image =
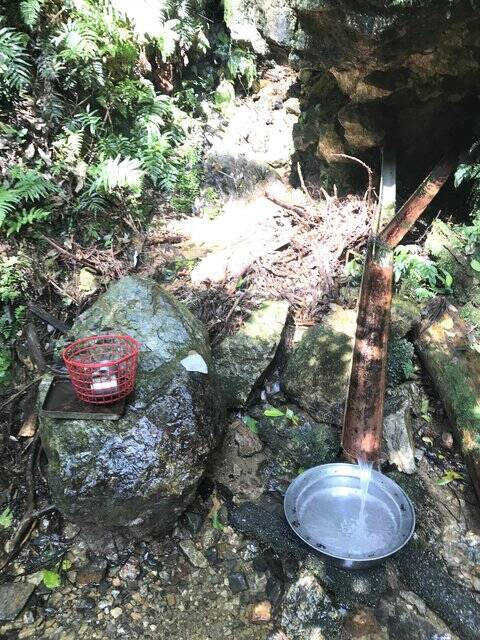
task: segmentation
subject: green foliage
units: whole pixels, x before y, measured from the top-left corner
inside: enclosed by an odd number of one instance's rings
[[[30,64],[26,50],[26,44],[28,37],[12,28],[6,27],[0,27],[0,96],[8,96],[15,91],[20,91],[30,86]]]
[[[27,168],[22,165],[18,165],[11,168],[7,173],[5,186],[0,187],[0,230],[5,228],[7,237],[20,231],[23,227],[32,225],[49,217],[50,210],[37,206],[29,207],[23,206],[47,200],[52,195],[58,191],[56,185],[36,168]]]
[[[274,407],[264,410],[264,415],[267,417],[281,417],[285,416],[285,413],[278,409]]]
[[[22,282],[21,265],[21,258],[18,256],[5,257],[0,256],[0,303],[13,303],[18,297],[19,299],[21,293],[20,288]]]
[[[427,257],[421,253],[421,249],[415,245],[401,245],[395,249],[394,260],[394,282],[401,285],[401,290],[406,294],[415,296],[418,299],[427,299],[439,294],[448,294],[452,292],[453,280],[453,276],[446,270],[438,266],[436,262]]]
[[[436,482],[437,485],[442,486],[450,483],[453,481],[463,480],[464,478],[463,474],[457,472],[452,470],[448,471],[446,471],[441,478],[439,478]]]
[[[13,514],[10,508],[10,507],[7,506],[0,514],[0,527],[3,528],[10,528],[12,524],[13,518]]]
[[[4,385],[8,383],[10,378],[9,373],[10,368],[12,363],[12,361],[9,349],[0,348],[0,386]]]
[[[399,384],[409,379],[412,375],[414,371],[414,366],[412,360],[414,352],[414,345],[406,339],[402,338],[403,339],[391,340],[389,344],[388,363],[388,379],[390,384],[394,386]]]
[[[228,113],[229,110],[233,103],[235,99],[235,92],[234,87],[232,82],[228,80],[222,80],[217,87],[215,91],[215,104],[218,109],[224,113]]]
[[[122,158],[118,154],[115,158],[106,160],[96,166],[92,167],[92,171],[94,179],[90,188],[95,192],[111,194],[118,190],[124,189],[136,193],[140,192],[142,184],[144,173],[138,160],[127,157]]]
[[[456,187],[467,184],[471,187],[471,201],[474,219],[476,219],[476,225],[478,228],[478,237],[480,237],[480,141],[476,141],[470,148],[467,156],[464,160],[458,167],[455,173],[454,181]]]
[[[256,56],[254,52],[243,48],[237,45],[233,45],[231,40],[225,33],[221,33],[218,37],[215,46],[215,50],[214,54],[217,61],[222,66],[224,77],[232,83],[238,81],[245,91],[250,90],[257,76],[256,61]]]
[[[212,513],[212,527],[217,530],[222,531],[224,530],[224,526],[222,522],[220,521],[219,516],[219,511],[218,509]]]
[[[258,432],[258,423],[255,419],[248,415],[244,415],[242,419],[244,423],[253,433],[257,434]]]
[[[50,570],[44,569],[42,573],[42,581],[45,587],[52,590],[60,586],[61,584],[61,578],[58,572]]]
[[[20,11],[24,22],[26,26],[32,29],[36,26],[39,20],[41,11],[44,4],[45,4],[45,0],[22,0],[20,3]]]
[[[9,378],[9,371],[11,364],[11,355],[9,346],[9,342],[13,339],[23,323],[25,314],[25,307],[19,303],[25,283],[25,276],[24,271],[26,267],[26,261],[21,255],[8,257],[0,256],[0,384],[4,384],[8,382]]]

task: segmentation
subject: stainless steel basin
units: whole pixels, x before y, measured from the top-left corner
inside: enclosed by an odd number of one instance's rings
[[[333,564],[346,568],[365,568],[378,563],[400,550],[411,538],[415,527],[415,515],[413,506],[407,495],[395,482],[379,472],[373,471],[365,504],[364,526],[359,525],[361,498],[360,469],[356,464],[336,463],[311,468],[297,477],[290,485],[285,496],[284,507],[287,520],[296,534]]]

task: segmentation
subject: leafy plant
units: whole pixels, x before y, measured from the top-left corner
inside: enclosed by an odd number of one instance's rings
[[[244,423],[253,433],[257,434],[258,432],[258,426],[257,420],[248,415],[244,415],[242,419]]]
[[[264,415],[267,417],[281,417],[285,416],[285,413],[278,409],[274,407],[264,410]]]
[[[212,517],[212,526],[213,528],[218,530],[223,531],[224,527],[223,523],[220,521],[219,516],[219,509],[218,509],[213,512]]]
[[[10,377],[9,372],[12,362],[12,360],[9,349],[0,349],[0,385],[4,385],[8,382]]]
[[[442,477],[436,481],[436,484],[441,486],[444,485],[451,483],[452,481],[463,480],[464,478],[463,474],[457,472],[452,470],[448,471],[446,471]]]
[[[45,587],[52,590],[59,587],[61,584],[61,578],[59,573],[55,571],[44,569],[42,573],[42,581]]]
[[[274,407],[264,410],[264,415],[267,417],[285,417],[295,426],[299,424],[299,417],[289,408],[284,412]]]
[[[24,207],[20,209],[20,205],[42,201],[58,191],[56,185],[36,168],[28,168],[18,165],[11,168],[7,175],[7,186],[0,187],[0,229],[6,227],[7,236],[17,233],[25,226],[46,219],[50,214],[49,210],[39,207],[28,208]]]
[[[10,528],[12,524],[13,518],[13,514],[9,506],[7,506],[2,512],[0,515],[0,527],[5,528]]]
[[[20,11],[24,22],[26,26],[32,29],[36,26],[39,20],[41,11],[44,4],[45,4],[45,0],[22,0],[20,3]]]
[[[217,87],[215,91],[215,104],[218,109],[224,113],[227,113],[233,103],[235,99],[235,92],[234,87],[232,82],[228,80],[222,80]]]
[[[453,280],[453,276],[447,271],[436,264],[436,262],[421,254],[421,249],[415,245],[400,245],[395,249],[394,258],[394,279],[395,283],[400,284],[405,293],[413,294],[417,299],[424,299],[432,297],[438,294],[448,294],[452,292]]]
[[[26,50],[26,43],[28,39],[25,34],[19,32],[12,28],[6,27],[0,27],[0,95],[8,96],[13,91],[20,91],[30,86],[30,64]]]
[[[44,569],[42,573],[42,581],[45,587],[52,590],[58,588],[61,584],[61,574],[66,571],[70,570],[72,566],[72,562],[68,559],[64,559],[55,565],[53,569]]]

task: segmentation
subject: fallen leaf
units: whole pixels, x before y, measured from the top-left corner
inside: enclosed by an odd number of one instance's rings
[[[82,268],[79,273],[78,278],[78,288],[83,291],[87,293],[93,293],[97,289],[98,285],[96,275],[86,268]]]
[[[8,528],[11,526],[13,518],[13,514],[9,506],[8,508],[8,505],[0,515],[0,527],[4,528]]]
[[[452,470],[445,472],[443,476],[436,481],[436,484],[441,486],[444,485],[448,484],[453,481],[458,480],[463,480],[464,478],[463,474],[457,472]]]
[[[244,417],[243,415],[243,421],[246,426],[254,433],[258,433],[257,421],[250,416],[249,415],[245,415]]]
[[[267,417],[283,417],[285,414],[280,410],[276,408],[269,408],[271,409],[266,409],[263,414]]]
[[[61,582],[60,576],[57,572],[49,570],[43,570],[43,574],[42,579],[44,585],[49,589],[54,589],[60,586]]]

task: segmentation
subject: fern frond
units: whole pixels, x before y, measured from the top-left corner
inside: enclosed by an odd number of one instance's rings
[[[40,54],[37,60],[37,74],[40,79],[52,82],[58,79],[65,66],[63,60],[58,56],[54,47],[52,47],[50,43],[46,41],[42,41],[40,44]]]
[[[56,192],[57,188],[55,184],[41,174],[38,170],[26,168],[19,166],[15,166],[9,172],[9,176],[13,181],[13,189],[18,195],[20,199],[33,202],[43,199]]]
[[[60,55],[65,59],[73,61],[80,60],[90,60],[99,57],[100,53],[96,41],[96,32],[84,23],[76,20],[69,19],[61,28],[53,40],[54,44],[61,49]]]
[[[93,189],[106,193],[112,193],[117,189],[125,189],[135,192],[139,192],[142,186],[144,173],[141,167],[140,161],[134,158],[126,157],[122,159],[120,155],[106,160],[96,167],[96,175],[93,185]]]
[[[11,236],[12,234],[17,233],[25,226],[44,220],[50,216],[51,212],[41,208],[35,207],[28,210],[27,209],[23,209],[15,216],[7,222],[7,229],[6,233],[7,237]]]
[[[15,209],[16,205],[21,201],[21,197],[18,192],[14,189],[6,187],[0,187],[0,229],[10,213]]]
[[[26,41],[26,36],[8,27],[1,27],[0,32],[0,92],[5,94],[12,89],[19,91],[28,87],[30,83],[30,77],[29,73],[30,65],[25,47]]]
[[[37,25],[43,5],[45,2],[45,0],[23,0],[20,3],[20,11],[25,25],[31,29]]]

